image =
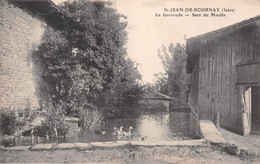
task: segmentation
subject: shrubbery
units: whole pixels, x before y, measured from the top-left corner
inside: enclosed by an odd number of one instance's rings
[[[79,106],[78,111],[78,117],[80,120],[80,126],[89,130],[93,130],[96,127],[100,125],[103,119],[102,113],[94,106],[90,104],[86,103],[82,104],[84,105]]]
[[[57,129],[58,136],[65,136],[68,129],[68,124],[64,121],[64,117],[63,117],[57,112],[50,112],[50,113],[46,115],[45,121],[43,121],[42,125],[38,126],[37,126],[33,129],[33,133],[35,136],[46,137],[46,135],[48,135],[52,138],[57,137],[56,131]]]
[[[34,127],[33,132],[34,135],[42,137],[46,137],[46,135],[48,135],[52,138],[54,137],[60,136],[65,136],[69,126],[68,125],[65,121],[65,117],[64,112],[62,108],[62,104],[57,104],[59,105],[53,106],[50,102],[46,107],[46,113],[42,116],[46,119],[41,123],[41,125]]]
[[[19,118],[16,114],[14,110],[6,109],[0,109],[0,127],[2,135],[11,135],[13,134],[19,129],[26,124],[23,118]]]
[[[2,135],[17,135],[18,130],[22,135],[31,135],[31,131],[33,128],[33,135],[41,137],[46,137],[47,135],[51,138],[57,137],[57,135],[62,137],[66,136],[66,134],[69,128],[69,124],[65,121],[66,111],[65,109],[71,107],[71,105],[74,105],[73,113],[73,117],[77,117],[80,121],[80,126],[88,130],[94,130],[94,128],[100,125],[103,120],[103,116],[101,111],[94,106],[86,102],[77,103],[69,105],[63,102],[61,102],[55,105],[51,103],[47,103],[42,112],[35,110],[23,110],[17,111],[17,115],[14,110],[1,109],[0,114],[0,126]]]
[[[71,103],[60,102],[54,106],[50,103],[49,102],[45,108],[46,112],[44,116],[45,119],[40,126],[36,126],[34,129],[34,135],[37,136],[44,137],[48,134],[51,138],[56,137],[56,132],[57,132],[59,137],[60,136],[64,137],[68,131],[69,125],[65,120],[65,116],[67,116],[66,110],[67,111],[70,107],[70,116],[77,117],[79,120],[80,126],[88,130],[94,130],[94,128],[100,125],[103,119],[103,116],[101,112],[94,106],[86,102],[82,102],[78,103],[75,102]]]

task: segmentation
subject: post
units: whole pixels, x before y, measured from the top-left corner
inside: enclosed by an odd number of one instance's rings
[[[220,113],[221,112],[217,111],[217,115],[216,126],[219,131],[220,128],[219,119]]]
[[[31,145],[35,144],[34,143],[34,137],[33,130],[32,128],[31,135]]]
[[[17,137],[14,137],[14,146],[17,146],[18,144],[18,142]]]
[[[35,144],[34,143],[34,135],[32,133],[31,138],[31,145]]]
[[[49,141],[49,136],[50,135],[46,134],[46,141]]]
[[[40,137],[38,136],[35,138],[37,139],[37,143],[40,143]]]
[[[58,138],[58,132],[56,126],[55,126],[54,130],[56,138]]]
[[[78,142],[78,135],[76,130],[76,142]]]
[[[211,118],[213,122],[214,120],[214,110],[215,112],[214,105],[214,99],[212,97],[211,104]]]

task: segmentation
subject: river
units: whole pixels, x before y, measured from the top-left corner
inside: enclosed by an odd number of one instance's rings
[[[74,138],[67,138],[67,142],[75,142],[75,140],[78,142],[99,142],[121,140],[150,140],[154,141],[165,140],[186,140],[191,139],[189,135],[189,119],[190,114],[181,112],[160,112],[155,114],[144,114],[136,118],[118,119],[108,120],[106,124],[98,128],[98,131],[94,132],[90,132],[83,129],[78,133],[77,138],[73,137]],[[122,135],[114,132],[116,127],[120,134],[119,127],[123,126],[122,132],[123,130],[126,135]],[[130,125],[132,127],[131,134],[129,134],[129,129]]]

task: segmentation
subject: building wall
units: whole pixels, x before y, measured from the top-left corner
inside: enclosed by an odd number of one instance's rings
[[[197,57],[198,61],[194,61],[192,72],[192,80],[190,98],[190,104],[195,111],[197,111],[199,119],[206,119],[215,121],[217,111],[220,111],[220,124],[234,132],[241,133],[242,123],[242,114],[241,97],[239,87],[237,83],[238,76],[237,69],[237,64],[260,60],[260,22],[257,21],[253,23],[243,27],[212,35],[195,40],[191,40],[187,42],[187,49],[189,49],[188,55],[196,55],[191,53],[198,52]],[[255,74],[259,73],[260,70],[251,70]],[[196,81],[196,77],[198,77],[198,81]],[[198,87],[198,90],[195,88]]]
[[[252,130],[255,131],[260,131],[260,86],[256,87],[252,87]]]
[[[197,52],[193,52],[198,54],[195,55],[194,61],[195,59],[194,63],[194,67],[191,75],[191,85],[190,90],[189,105],[192,111],[196,113],[198,113],[198,97],[199,81],[199,53]]]
[[[9,3],[5,0],[1,0],[0,3],[0,55],[1,53],[0,60],[0,108],[24,109],[26,104],[30,103],[32,108],[38,108],[38,100],[35,94],[35,85],[32,72],[33,65],[30,60],[30,54],[39,44],[44,31],[44,24],[40,20],[35,18],[31,15],[19,8]]]

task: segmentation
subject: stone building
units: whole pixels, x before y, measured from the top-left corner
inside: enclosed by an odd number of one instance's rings
[[[158,108],[158,110],[169,111],[170,100],[171,101],[175,99],[168,96],[158,92],[154,91],[149,91],[151,92],[145,92],[142,98],[143,103],[147,106],[147,108],[151,110],[152,109],[157,110],[153,108]]]
[[[3,0],[0,1],[0,2],[0,79],[0,108],[19,109],[24,109],[28,104],[34,109],[39,108],[38,99],[35,94],[35,85],[33,74],[32,75],[33,64],[30,59],[31,53],[41,42],[41,38],[47,25],[57,30],[61,30],[65,27],[63,22],[73,21],[64,13],[50,0],[34,1]]]

